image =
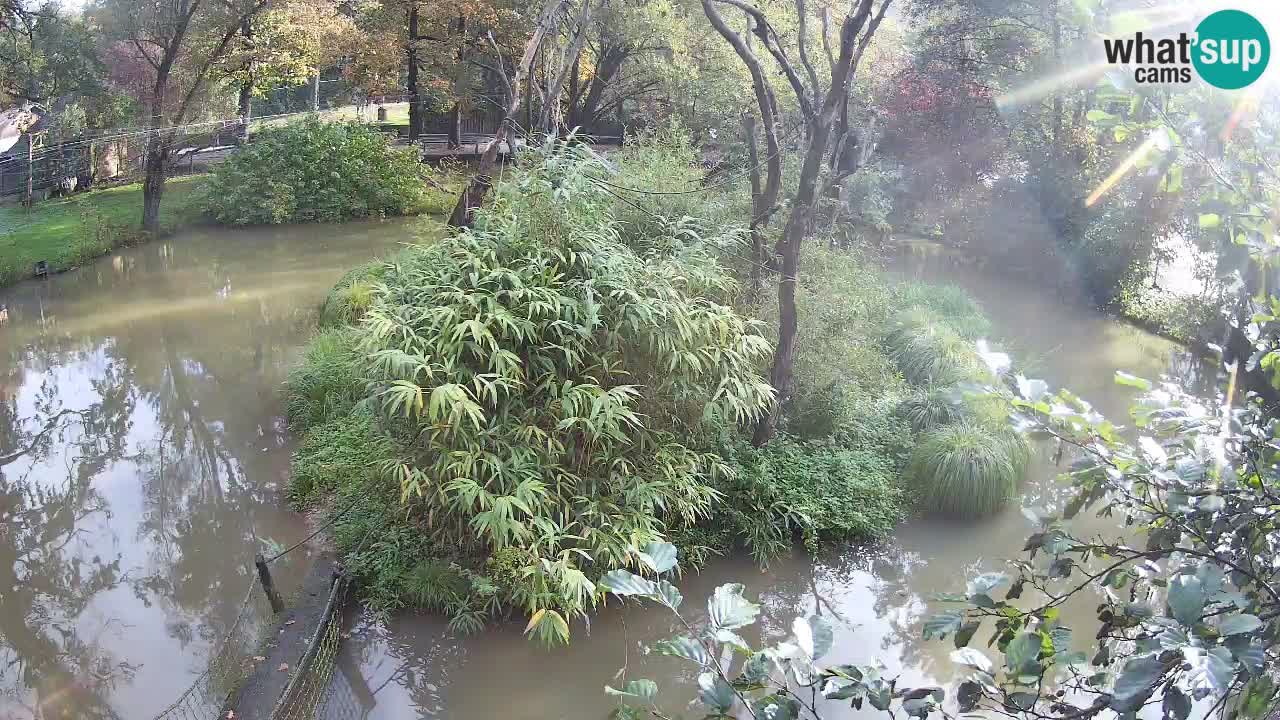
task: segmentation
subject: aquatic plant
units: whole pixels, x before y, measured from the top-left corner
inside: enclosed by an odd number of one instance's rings
[[[994,426],[967,421],[940,427],[926,434],[913,451],[908,466],[908,477],[923,509],[964,517],[975,517],[991,513],[1001,508],[1015,493],[1030,457],[1030,449],[1024,436],[1005,426]]]

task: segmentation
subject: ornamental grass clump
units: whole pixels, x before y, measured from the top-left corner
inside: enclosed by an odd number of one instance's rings
[[[1026,437],[1006,426],[970,421],[964,421],[940,427],[925,434],[911,455],[907,474],[924,510],[963,517],[976,517],[996,512],[1016,495],[1017,487],[1030,459],[1030,448]]]
[[[977,353],[973,342],[962,336],[927,310],[916,308],[899,314],[893,321],[886,339],[889,355],[909,383],[920,386],[939,385],[943,386],[990,378],[987,370]]]
[[[911,282],[899,286],[897,301],[902,309],[920,308],[927,311],[937,320],[950,327],[963,337],[970,340],[977,340],[990,333],[991,325],[974,299],[964,289],[951,285],[936,285]]]

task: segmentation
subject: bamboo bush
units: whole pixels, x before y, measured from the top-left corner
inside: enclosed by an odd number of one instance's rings
[[[485,559],[501,553],[517,566],[501,590],[506,602],[531,614],[530,631],[547,642],[568,640],[568,619],[586,611],[599,596],[592,579],[611,569],[636,565],[635,549],[709,516],[725,466],[719,456],[695,450],[691,442],[708,416],[749,423],[765,409],[772,391],[759,373],[771,351],[757,324],[711,298],[730,294],[733,282],[715,260],[718,245],[737,239],[702,233],[685,224],[679,242],[654,242],[644,258],[620,241],[610,199],[588,176],[603,169],[594,157],[575,150],[543,148],[498,186],[494,203],[482,212],[473,228],[432,246],[407,248],[375,283],[359,332],[369,398],[402,452],[388,469],[399,481],[407,512],[421,522],[437,547],[452,548],[467,567],[483,568]]]

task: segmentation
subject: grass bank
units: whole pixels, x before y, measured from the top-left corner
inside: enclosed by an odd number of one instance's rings
[[[34,264],[39,261],[47,261],[51,272],[59,272],[81,265],[116,248],[136,243],[143,238],[141,229],[142,183],[137,183],[83,193],[35,204],[30,210],[17,204],[0,206],[0,287],[32,277]],[[167,182],[161,208],[161,226],[167,232],[197,220],[200,213],[194,202],[205,179],[203,175],[170,178]]]

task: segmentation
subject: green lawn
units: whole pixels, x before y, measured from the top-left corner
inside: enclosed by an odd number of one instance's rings
[[[329,122],[337,122],[350,121],[375,122],[377,105],[369,105],[364,108],[363,113],[358,113],[355,105],[348,105],[320,111],[317,116],[321,120]],[[389,103],[384,106],[388,113],[385,123],[408,125],[409,103]],[[251,129],[259,129],[263,127],[280,125],[298,121],[311,115],[300,114],[295,116],[257,120],[251,121]]]
[[[74,195],[68,198],[36,203],[29,211],[18,204],[0,206],[0,287],[32,276],[34,262],[47,260],[51,271],[61,271],[93,259],[117,247],[139,240],[142,205],[142,187],[140,183]],[[167,231],[194,220],[198,215],[192,201],[203,180],[202,176],[186,176],[168,179],[161,209],[161,226]]]

